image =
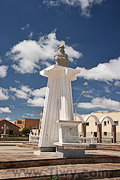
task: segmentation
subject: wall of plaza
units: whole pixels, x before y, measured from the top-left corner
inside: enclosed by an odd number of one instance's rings
[[[120,112],[94,112],[90,114],[81,115],[83,118],[84,119],[89,115],[93,115],[97,116],[99,120],[103,117],[106,116],[108,116],[112,118],[116,125],[116,138],[117,142],[120,142]],[[91,137],[93,133],[97,138],[97,124],[94,118],[92,117],[91,117],[87,120],[86,127],[86,137]],[[107,118],[105,118],[102,123],[102,137],[105,142],[105,137],[107,142],[107,139],[111,138],[111,126],[112,128],[110,120]],[[79,126],[78,125],[79,133],[79,137],[81,134],[81,122]],[[76,116],[76,120],[81,120],[77,117],[79,116]]]

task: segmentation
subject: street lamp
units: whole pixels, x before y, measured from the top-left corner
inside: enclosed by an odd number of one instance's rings
[[[83,91],[78,98],[75,104],[75,121],[76,119],[77,109],[78,101],[80,100],[81,96],[85,94],[86,92],[87,91]]]

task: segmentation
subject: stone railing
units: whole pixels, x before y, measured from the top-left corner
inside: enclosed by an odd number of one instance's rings
[[[39,142],[39,136],[35,135],[33,135],[29,134],[29,142]]]
[[[102,142],[113,142],[113,136],[109,137],[102,137]]]
[[[88,141],[90,141],[91,145],[92,144],[96,143],[94,142],[97,141],[98,137],[93,137],[95,136],[91,137],[81,137],[79,138],[80,142],[80,143]]]

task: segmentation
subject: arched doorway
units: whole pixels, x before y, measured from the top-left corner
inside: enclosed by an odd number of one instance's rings
[[[103,128],[103,135],[107,137],[105,138],[107,138],[110,139],[108,138],[112,139],[113,144],[114,143],[116,143],[116,126],[113,120],[110,116],[105,116],[100,119],[100,123],[102,124]],[[107,132],[108,130],[108,125],[109,127],[109,131],[110,131],[112,132]],[[105,121],[103,120],[107,119],[107,121]],[[106,132],[105,130],[106,127]],[[104,122],[104,124],[102,123]],[[110,127],[111,126],[113,127]]]
[[[84,121],[86,124],[86,131],[88,136],[92,136],[92,135],[96,137],[97,137],[97,142],[99,143],[103,142],[101,141],[102,139],[102,128],[99,120],[98,117],[92,114],[91,114],[87,116],[86,116],[84,120]],[[89,122],[88,122],[89,118],[91,122]],[[92,124],[90,125],[89,123],[90,123]]]
[[[13,130],[9,130],[9,135],[13,135]]]

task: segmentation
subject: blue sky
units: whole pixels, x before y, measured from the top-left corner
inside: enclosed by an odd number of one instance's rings
[[[45,89],[47,84],[47,78],[40,76],[39,71],[55,63],[53,56],[60,43],[65,44],[65,50],[69,57],[69,67],[80,69],[81,73],[78,77],[78,81],[72,82],[73,96],[73,102],[75,103],[82,91],[87,91],[81,98],[77,110],[79,114],[85,114],[97,111],[101,111],[105,110],[110,111],[120,111],[120,19],[120,0],[47,0],[22,0],[18,1],[14,0],[0,0],[0,119],[5,118],[12,121],[15,119],[30,118],[39,118],[39,112],[43,107],[45,93]]]

